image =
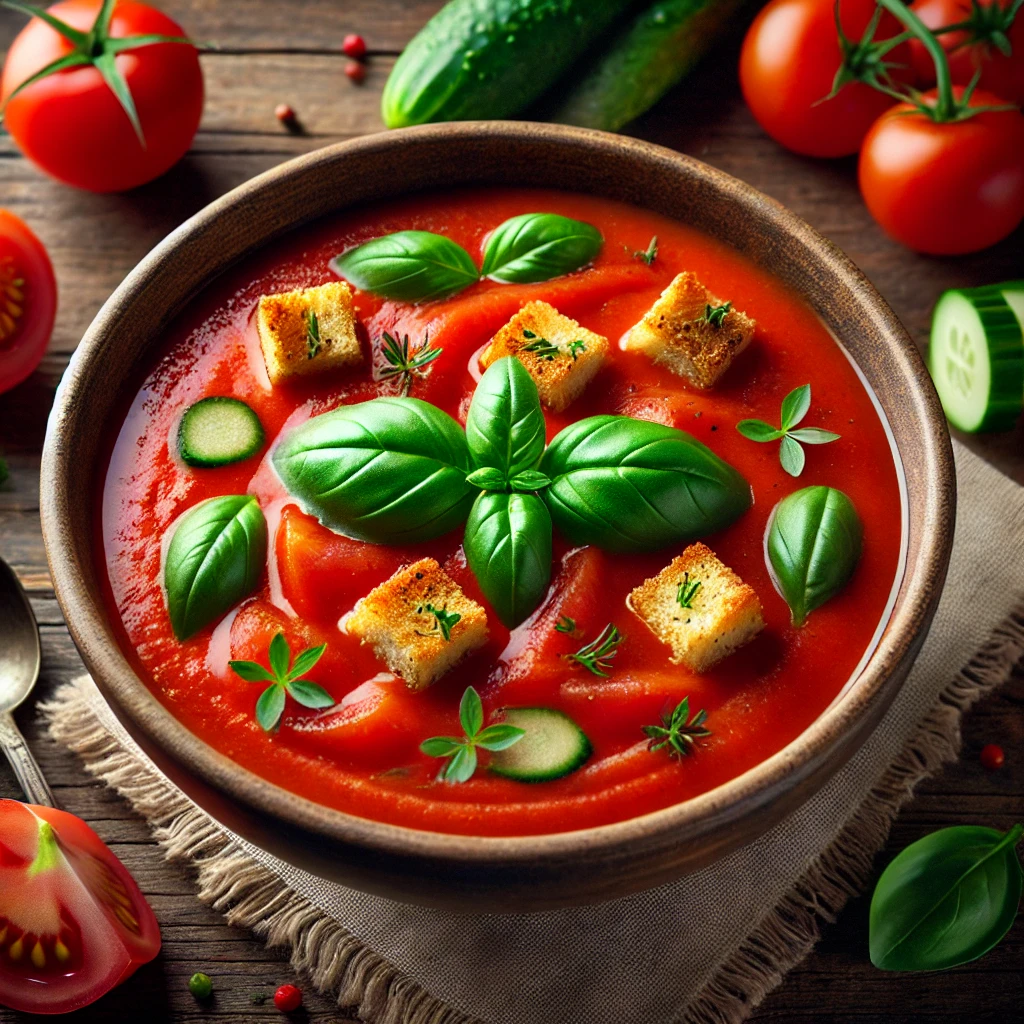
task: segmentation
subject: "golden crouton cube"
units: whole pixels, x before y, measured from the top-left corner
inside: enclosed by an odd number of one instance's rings
[[[258,331],[269,379],[273,385],[292,377],[362,363],[363,356],[357,335],[351,290],[345,282],[333,282],[316,287],[260,297],[257,314]]]
[[[697,672],[704,672],[756,636],[764,627],[761,604],[754,590],[719,560],[713,551],[701,542],[689,546],[662,571],[633,590],[629,599],[630,607],[658,637],[672,648],[671,663],[684,665]]]
[[[583,328],[575,321],[559,313],[555,308],[544,302],[532,301],[523,306],[493,337],[481,357],[481,364],[485,369],[498,359],[508,356],[517,356],[536,384],[542,403],[555,412],[561,412],[580,395],[602,365],[609,346],[607,338]]]
[[[693,273],[683,272],[675,277],[641,321],[632,328],[623,344],[624,349],[643,352],[701,389],[711,389],[732,363],[733,359],[750,344],[756,322],[709,292]]]
[[[484,644],[488,637],[487,615],[483,607],[466,595],[433,558],[425,558],[400,569],[358,602],[353,612],[344,622],[345,631],[371,644],[390,670],[403,679],[411,690],[422,690],[433,683],[464,657]]]

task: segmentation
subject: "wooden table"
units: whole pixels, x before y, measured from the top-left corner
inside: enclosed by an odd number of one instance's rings
[[[191,153],[164,178],[125,196],[98,196],[71,190],[44,177],[25,161],[7,136],[0,137],[0,203],[27,220],[51,251],[60,287],[60,312],[49,352],[38,374],[0,400],[0,446],[7,455],[12,478],[0,491],[0,554],[12,564],[32,597],[43,639],[43,696],[82,669],[51,589],[39,527],[38,468],[48,406],[70,354],[98,308],[134,264],[173,227],[223,192],[287,158],[336,141],[379,130],[379,94],[397,52],[440,5],[440,0],[305,0],[291,4],[270,0],[166,0],[160,5],[196,39],[218,44],[202,60],[208,94],[205,116]],[[694,75],[632,129],[635,134],[695,156],[747,181],[787,205],[848,252],[880,289],[920,344],[926,341],[931,306],[943,287],[991,282],[1021,275],[1024,232],[977,256],[942,260],[917,257],[884,238],[859,201],[853,160],[822,163],[787,154],[763,135],[745,109],[735,82],[738,35],[717,48]],[[272,1004],[253,1005],[251,996],[295,979],[281,951],[269,951],[247,934],[228,927],[194,898],[192,881],[184,871],[164,863],[144,824],[41,733],[31,707],[18,716],[62,806],[86,819],[132,871],[160,919],[165,947],[158,960],[76,1019],[99,1022],[146,1014],[149,1021],[253,1021],[277,1016]],[[1024,993],[1024,922],[1019,921],[1004,943],[980,962],[940,975],[895,976],[876,971],[867,960],[867,898],[852,901],[815,951],[754,1014],[755,1021],[909,1022],[1005,1021],[1019,1013]],[[982,823],[1005,828],[1024,814],[1024,666],[1010,683],[966,717],[962,759],[925,785],[900,816],[880,865],[909,842],[932,829],[956,823]],[[1024,483],[1024,428],[972,442],[991,461]],[[351,30],[363,33],[372,52],[366,83],[356,87],[343,76],[342,36]],[[216,998],[201,1008],[186,991],[187,978],[199,969],[215,977]],[[990,775],[979,766],[978,751],[985,742],[998,742],[1007,750],[1007,765]],[[326,999],[307,993],[308,1020],[319,1023],[347,1017]],[[292,104],[305,132],[289,135],[273,117],[278,102]],[[6,46],[23,21],[20,16],[0,10],[0,45]],[[20,796],[6,764],[0,766],[0,797]],[[1,1024],[23,1018],[0,1009]]]

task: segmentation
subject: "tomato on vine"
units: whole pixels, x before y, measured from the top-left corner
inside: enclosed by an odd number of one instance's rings
[[[758,14],[745,37],[740,58],[740,81],[747,105],[764,130],[778,142],[797,153],[818,157],[837,157],[855,153],[872,123],[895,101],[890,96],[869,86],[872,81],[899,81],[909,78],[909,50],[901,39],[899,21],[879,9],[874,0],[842,0],[837,10],[833,0],[771,0]]]
[[[176,23],[155,9],[131,0],[65,0],[44,11],[17,0],[2,0],[2,5],[34,16],[10,46],[0,79],[0,98],[5,126],[25,156],[45,172],[66,183],[95,192],[124,191],[162,175],[187,151],[198,127],[203,105],[203,80],[196,49]]]

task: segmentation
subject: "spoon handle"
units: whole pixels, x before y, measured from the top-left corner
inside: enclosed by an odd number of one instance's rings
[[[28,747],[9,712],[0,713],[0,744],[28,801],[33,804],[56,807],[56,802],[39,766]]]

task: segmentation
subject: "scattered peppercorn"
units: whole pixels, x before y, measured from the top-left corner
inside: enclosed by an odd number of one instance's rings
[[[302,991],[294,985],[286,984],[279,987],[274,994],[273,1000],[276,1008],[283,1013],[290,1013],[299,1009],[302,1004]]]
[[[342,51],[346,56],[356,60],[362,59],[366,55],[367,49],[366,43],[363,37],[357,34],[348,34],[343,38]]]
[[[356,83],[362,83],[366,75],[366,69],[364,64],[355,61],[351,61],[346,64],[344,71],[347,77],[352,81]]]
[[[1001,746],[994,744],[986,744],[980,752],[980,760],[983,767],[989,771],[995,771],[999,769],[1003,766],[1005,759],[1005,755]]]
[[[201,1000],[207,999],[211,996],[213,989],[213,983],[211,978],[207,975],[203,973],[196,973],[189,979],[188,986],[190,992],[196,999]]]

